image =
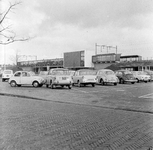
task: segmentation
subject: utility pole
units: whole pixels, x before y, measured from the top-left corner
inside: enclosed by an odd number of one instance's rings
[[[95,43],[95,55],[97,55],[97,43]]]

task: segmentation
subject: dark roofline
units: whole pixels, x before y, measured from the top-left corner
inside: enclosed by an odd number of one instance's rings
[[[125,56],[120,56],[120,58],[132,58],[139,57],[143,57],[139,55],[127,55]]]
[[[107,54],[102,54],[92,55],[95,56],[107,56],[112,55],[116,55],[116,53],[105,53]]]

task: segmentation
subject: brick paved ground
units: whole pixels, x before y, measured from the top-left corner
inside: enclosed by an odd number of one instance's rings
[[[0,96],[0,150],[68,150],[134,150],[148,150],[149,146],[153,146],[153,116],[152,114],[133,112],[118,110],[100,108],[92,106],[79,105],[75,104],[57,103],[59,102],[46,101],[8,97],[4,96]]]
[[[152,97],[148,98],[141,96],[149,93],[153,93],[153,82],[149,83],[131,84],[120,84],[116,86],[95,86],[97,87],[93,88],[90,86],[80,88],[76,87],[74,87],[70,90],[67,88],[62,89],[62,88],[55,89],[53,90],[44,86],[41,88],[34,88],[31,86],[25,86],[12,88],[7,82],[0,83],[0,94],[2,93],[15,94],[24,96],[28,96],[45,99],[47,100],[54,101],[73,103],[81,104],[98,106],[112,108],[122,109],[126,109],[140,111],[152,112],[153,114],[153,101]]]

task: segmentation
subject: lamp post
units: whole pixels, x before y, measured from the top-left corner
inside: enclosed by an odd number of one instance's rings
[[[6,70],[6,53],[4,45],[2,45],[2,52],[3,58],[2,56],[3,60],[3,70]]]

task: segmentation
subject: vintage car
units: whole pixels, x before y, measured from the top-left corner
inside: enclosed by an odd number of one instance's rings
[[[13,70],[4,70],[2,74],[2,82],[6,81],[4,80],[9,80],[10,77],[13,76]]]
[[[119,80],[119,83],[123,83],[121,84],[127,83],[132,83],[133,84],[138,81],[136,79],[131,72],[127,70],[119,70],[115,72],[115,73]]]
[[[16,71],[12,77],[10,77],[10,78],[8,82],[9,82],[9,83],[12,87],[24,85],[33,85],[33,87],[39,87],[43,86],[44,83],[45,85],[45,80],[41,77],[35,75],[31,72],[23,71],[17,71],[17,73]]]
[[[50,69],[46,78],[46,87],[52,86],[51,87],[52,89],[57,86],[61,86],[62,87],[66,86],[70,89],[71,89],[73,81],[72,78],[70,71],[68,69],[60,68],[53,68],[55,69]]]
[[[150,81],[153,81],[153,71],[149,70],[145,70],[145,72],[144,70],[145,74],[150,76]]]
[[[73,77],[75,73],[75,71],[73,70],[68,70],[70,71],[70,75]]]
[[[143,71],[132,71],[133,74],[137,81],[138,82],[140,82],[141,81],[146,83],[151,80],[151,77],[148,75]]]
[[[45,79],[46,79],[47,75],[48,75],[48,71],[40,71],[38,75],[39,76]]]
[[[117,85],[118,81],[118,78],[112,70],[108,69],[101,69],[97,71],[97,74],[98,84],[102,84],[103,85],[108,83],[112,84]]]
[[[77,70],[74,75],[73,78],[73,84],[77,84],[80,88],[82,84],[83,86],[84,84],[84,86],[88,84],[90,84],[94,87],[97,82],[97,79],[96,72],[97,74],[96,70],[84,69],[79,69],[81,70]]]

